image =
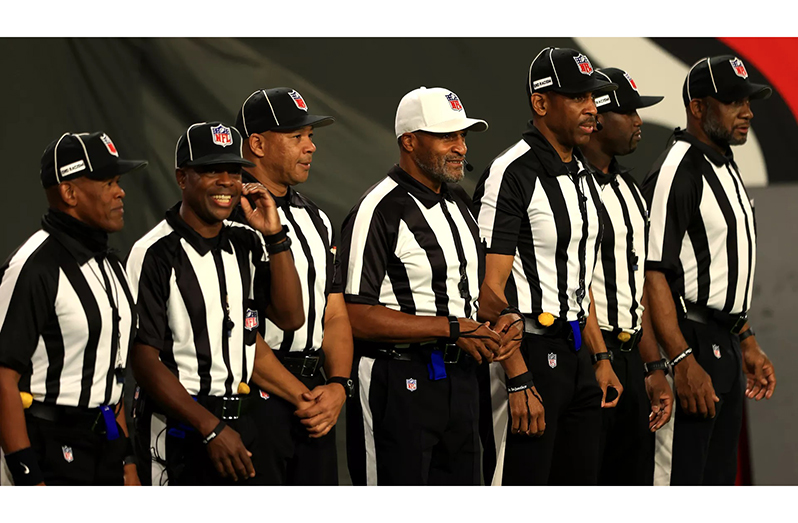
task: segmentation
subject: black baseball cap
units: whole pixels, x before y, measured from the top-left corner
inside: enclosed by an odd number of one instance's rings
[[[218,121],[196,123],[190,126],[182,136],[177,140],[175,155],[175,168],[225,164],[238,164],[252,168],[255,164],[243,158],[242,150],[243,140],[240,133],[235,127],[226,125]]]
[[[314,115],[308,113],[308,106],[304,99],[296,90],[284,87],[269,89],[263,89],[255,91],[244,101],[236,119],[236,126],[247,137],[254,133],[259,133],[269,131],[287,131],[304,127],[309,125],[318,128],[334,123],[334,118],[330,116]]]
[[[594,70],[587,56],[573,49],[565,48],[547,47],[540,52],[531,63],[529,69],[526,88],[528,97],[535,92],[540,93],[550,91],[566,94],[575,94],[591,92],[595,94],[602,94],[617,89],[617,85],[606,80],[603,76],[594,74]]]
[[[710,96],[724,103],[730,103],[748,97],[752,99],[768,99],[771,95],[773,90],[770,86],[749,82],[748,73],[742,60],[732,55],[722,55],[713,57],[705,57],[695,63],[691,68],[688,73],[683,86],[683,100],[686,107],[692,99]]]
[[[626,71],[616,68],[602,68],[596,70],[596,74],[605,77],[607,81],[617,84],[618,88],[614,91],[595,98],[598,113],[615,112],[623,113],[655,105],[665,98],[662,96],[641,96],[638,91],[637,85],[630,75]]]
[[[107,180],[120,175],[136,171],[146,166],[148,162],[141,160],[128,160],[120,159],[118,152],[111,138],[105,132],[93,132],[91,133],[65,133],[55,140],[48,144],[41,158],[40,176],[42,185],[46,188],[84,176],[93,180]]]

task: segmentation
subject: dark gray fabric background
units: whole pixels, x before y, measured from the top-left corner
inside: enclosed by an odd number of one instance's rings
[[[545,46],[578,47],[572,39],[290,39],[0,39],[0,143],[3,189],[0,219],[4,225],[0,242],[0,257],[4,258],[37,229],[46,204],[38,177],[40,155],[47,144],[64,132],[105,131],[112,137],[122,157],[148,159],[150,169],[122,180],[126,193],[126,228],[113,237],[112,243],[126,254],[132,244],[162,218],[164,210],[180,198],[174,178],[174,150],[177,137],[193,122],[219,120],[232,125],[241,103],[254,89],[283,86],[293,87],[303,95],[312,113],[336,116],[336,124],[315,131],[316,152],[309,182],[299,188],[329,214],[336,228],[364,190],[382,178],[398,157],[392,123],[399,98],[419,85],[448,87],[458,94],[470,116],[488,120],[489,132],[468,135],[469,161],[475,168],[462,183],[471,194],[480,173],[494,156],[518,139],[529,115],[523,85],[530,60]],[[795,440],[796,357],[791,347],[798,329],[791,315],[795,309],[798,280],[794,263],[798,234],[796,229],[798,185],[783,184],[750,190],[756,200],[759,244],[753,318],[760,342],[777,366],[779,385],[772,401],[750,405],[748,409],[754,479],[756,484],[798,484],[798,444]],[[640,180],[663,148],[671,130],[644,123],[644,138],[636,154],[624,159]],[[344,456],[341,452],[342,482],[348,481]],[[594,67],[612,66],[593,61]],[[338,425],[340,441],[344,423]]]

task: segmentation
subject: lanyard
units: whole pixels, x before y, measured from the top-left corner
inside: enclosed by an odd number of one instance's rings
[[[441,198],[441,205],[442,211],[449,225],[454,241],[459,263],[459,269],[460,279],[458,283],[459,296],[465,300],[465,316],[470,318],[471,314],[471,297],[469,289],[469,283],[467,273],[467,262],[462,243],[461,238],[454,221],[450,213],[445,199]]]
[[[124,367],[119,349],[121,335],[120,328],[120,323],[121,319],[118,306],[118,291],[115,280],[113,283],[113,293],[110,279],[105,270],[106,259],[101,255],[97,255],[95,258],[102,276],[102,283],[112,310],[112,328],[111,345],[112,359],[115,363],[114,371],[117,382],[121,385],[124,381]]]

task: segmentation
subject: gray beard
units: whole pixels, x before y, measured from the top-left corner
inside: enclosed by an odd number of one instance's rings
[[[450,175],[446,173],[446,160],[444,156],[438,165],[430,165],[418,158],[416,158],[416,163],[420,169],[424,171],[430,179],[440,183],[458,183],[464,174],[456,175]]]
[[[716,144],[723,148],[734,145],[741,145],[745,143],[747,139],[747,135],[742,136],[740,139],[734,139],[733,133],[721,126],[719,120],[715,117],[715,112],[710,110],[706,112],[706,117],[702,123],[702,129],[707,136]]]

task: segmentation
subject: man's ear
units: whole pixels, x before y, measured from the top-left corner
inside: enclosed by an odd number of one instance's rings
[[[77,206],[78,200],[77,189],[74,183],[69,181],[60,183],[57,187],[62,200],[67,206],[72,207]]]
[[[247,143],[252,154],[260,159],[266,155],[267,147],[265,138],[262,134],[256,133],[252,133],[247,139]]]
[[[549,101],[545,93],[532,93],[530,97],[531,105],[534,112],[538,116],[544,116],[547,114]]]
[[[399,142],[400,148],[404,151],[409,153],[413,151],[415,147],[417,138],[414,133],[405,133],[399,137]]]
[[[181,190],[185,190],[186,186],[187,173],[184,169],[178,168],[175,172],[175,177],[178,184]]]
[[[703,99],[696,98],[691,100],[688,106],[688,111],[692,117],[698,120],[701,120],[706,111],[707,102]]]

